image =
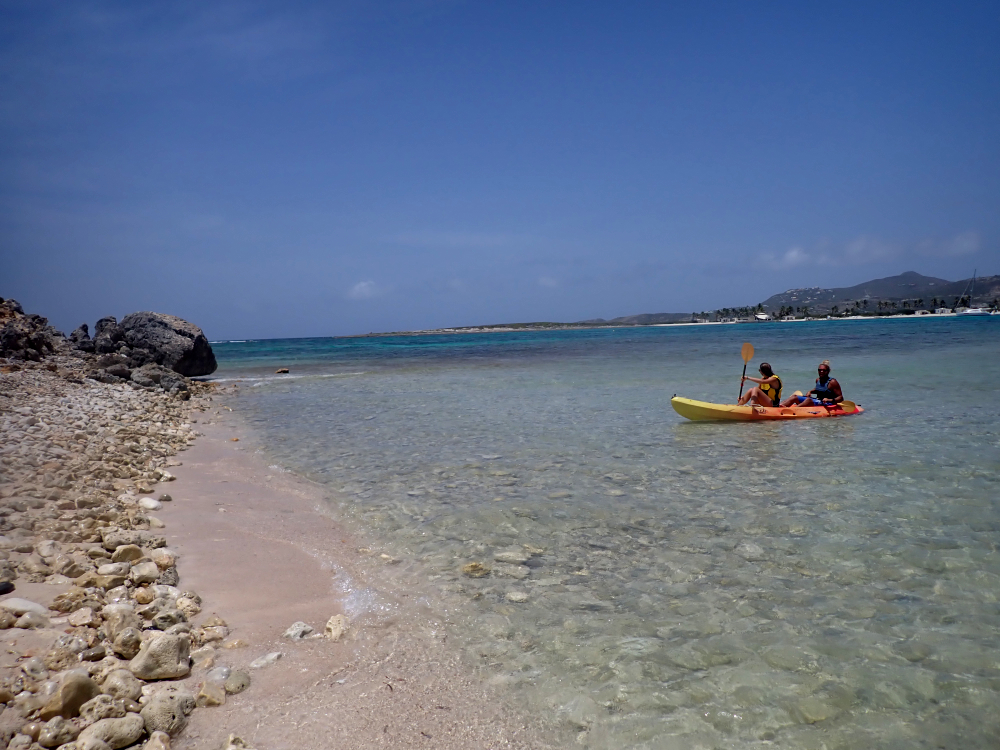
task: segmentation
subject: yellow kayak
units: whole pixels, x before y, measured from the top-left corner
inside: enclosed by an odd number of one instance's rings
[[[748,405],[744,406],[725,404],[717,404],[674,396],[670,402],[677,413],[686,418],[695,421],[749,421],[836,417],[862,413],[863,409],[852,402],[846,401],[842,404],[829,406],[791,407],[764,407],[757,405]]]

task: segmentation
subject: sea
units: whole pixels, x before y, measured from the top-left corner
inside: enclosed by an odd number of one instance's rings
[[[387,566],[442,619],[470,665],[529,712],[557,723],[568,747],[666,749],[729,748],[1000,748],[1000,318],[916,318],[217,342],[218,380],[240,386],[227,402],[243,417],[263,459],[321,484],[331,508],[372,551],[373,574],[347,593],[357,618],[378,607],[377,566]],[[732,404],[739,394],[744,342],[756,348],[749,372],[766,360],[783,380],[785,395],[812,387],[819,361],[829,359],[847,398],[864,407],[864,413],[842,418],[760,423],[694,423],[679,417],[669,405],[672,395]]]

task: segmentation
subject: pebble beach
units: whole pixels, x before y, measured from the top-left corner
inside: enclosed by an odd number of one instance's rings
[[[377,617],[352,622],[344,613],[337,579],[363,553],[318,501],[320,494],[308,481],[277,474],[257,458],[239,450],[239,425],[217,401],[221,388],[182,377],[141,381],[142,377],[103,376],[94,355],[69,348],[50,331],[13,357],[0,359],[0,632],[0,743],[6,748],[76,750],[198,748],[247,749],[354,747],[545,748],[543,728],[530,726],[452,652],[432,615],[406,603],[404,593]],[[328,549],[329,538],[341,540],[338,548]]]

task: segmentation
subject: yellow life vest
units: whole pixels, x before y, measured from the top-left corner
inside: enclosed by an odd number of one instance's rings
[[[760,390],[772,400],[772,404],[776,406],[779,404],[780,394],[782,387],[782,381],[773,374],[771,376],[777,378],[777,382],[774,386],[766,383],[760,385]]]

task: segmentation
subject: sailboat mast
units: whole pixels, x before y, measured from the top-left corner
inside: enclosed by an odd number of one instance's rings
[[[969,307],[972,307],[972,298],[974,294],[974,285],[977,269],[974,269],[974,273],[973,275],[959,299],[959,305],[962,304],[967,295],[969,299]]]

